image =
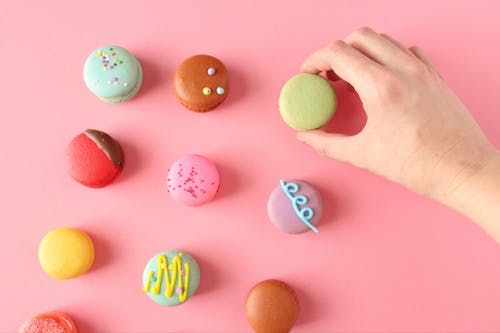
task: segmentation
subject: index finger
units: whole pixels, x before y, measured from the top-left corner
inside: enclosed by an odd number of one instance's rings
[[[382,66],[369,58],[343,41],[338,40],[326,47],[320,49],[311,54],[304,62],[301,67],[302,72],[317,73],[332,70],[341,78],[349,83],[358,91],[364,90],[367,85],[367,79],[370,86],[374,83],[378,74],[384,70]]]

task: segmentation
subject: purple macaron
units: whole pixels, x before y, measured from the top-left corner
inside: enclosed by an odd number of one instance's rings
[[[317,225],[321,218],[323,207],[321,196],[317,189],[307,182],[300,180],[290,180],[288,181],[280,180],[280,184],[274,189],[269,198],[267,208],[269,218],[274,225],[286,233],[295,234],[302,233],[311,230],[317,232]]]

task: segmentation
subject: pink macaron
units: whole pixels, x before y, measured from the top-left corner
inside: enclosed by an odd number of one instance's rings
[[[168,190],[175,201],[188,206],[199,206],[212,200],[215,196],[219,188],[219,173],[214,163],[204,156],[193,154],[189,154],[181,157],[175,161],[168,171]]]

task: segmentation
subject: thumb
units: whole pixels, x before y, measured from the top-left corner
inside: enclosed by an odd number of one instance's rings
[[[322,130],[312,130],[314,131],[297,132],[297,138],[298,140],[305,143],[310,146],[319,153],[319,154],[339,161],[353,163],[354,153],[357,150],[356,143],[357,139],[357,135],[351,136],[335,133],[328,133]]]

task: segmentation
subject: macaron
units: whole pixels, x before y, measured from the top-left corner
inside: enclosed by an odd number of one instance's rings
[[[196,291],[200,282],[200,269],[195,259],[186,252],[177,250],[171,250],[160,252],[149,260],[144,270],[142,291],[146,293],[155,302],[163,306],[175,306],[185,303]]]
[[[206,203],[212,200],[218,191],[219,187],[219,173],[214,163],[206,157],[195,154],[189,154],[181,157],[175,161],[168,171],[168,176],[167,180],[168,190],[174,200],[182,204],[189,206],[198,206]]]
[[[138,60],[126,50],[120,46],[102,46],[95,50],[90,54],[85,63],[83,72],[84,80],[89,90],[102,100],[111,103],[118,103],[126,101],[132,98],[139,90],[142,84],[143,74],[142,68]]]
[[[299,300],[294,290],[287,284],[279,280],[270,279],[261,282],[254,286],[248,294],[246,301],[246,318],[250,325],[256,333],[286,333],[290,331],[297,320],[299,315]]]
[[[185,60],[177,69],[174,76],[174,87],[177,97],[181,104],[191,111],[200,112],[206,112],[215,108],[225,100],[229,91],[229,79],[227,70],[224,64],[218,59],[209,55],[195,55]]]
[[[51,277],[58,279],[70,279],[81,275],[87,272],[92,266],[94,259],[94,246],[92,241],[88,234],[81,230],[73,228],[58,228],[47,233],[43,238],[39,245],[38,254],[39,262],[44,272]]]
[[[87,129],[82,133],[75,137],[70,143],[68,149],[68,156],[69,172],[72,178],[83,185],[94,188],[100,188],[108,185],[114,181],[122,171],[124,164],[124,155],[119,143],[106,133],[95,129]]]
[[[305,131],[319,128],[328,123],[335,113],[337,105],[337,96],[332,86],[328,80],[322,76],[315,74],[303,73],[295,76],[286,82],[281,91],[279,98],[279,110],[282,117],[286,124],[296,130]]]
[[[312,185],[306,181],[293,179],[285,181],[281,179],[279,184],[271,193],[268,200],[267,209],[269,218],[273,225],[285,232],[291,234],[298,234],[311,230],[318,232],[316,227],[320,221],[323,209],[323,204],[321,196],[318,190]]]
[[[58,312],[45,312],[47,313],[42,313],[28,319],[24,322],[19,330],[19,333],[77,333],[77,329],[72,319],[68,316],[62,313]]]

